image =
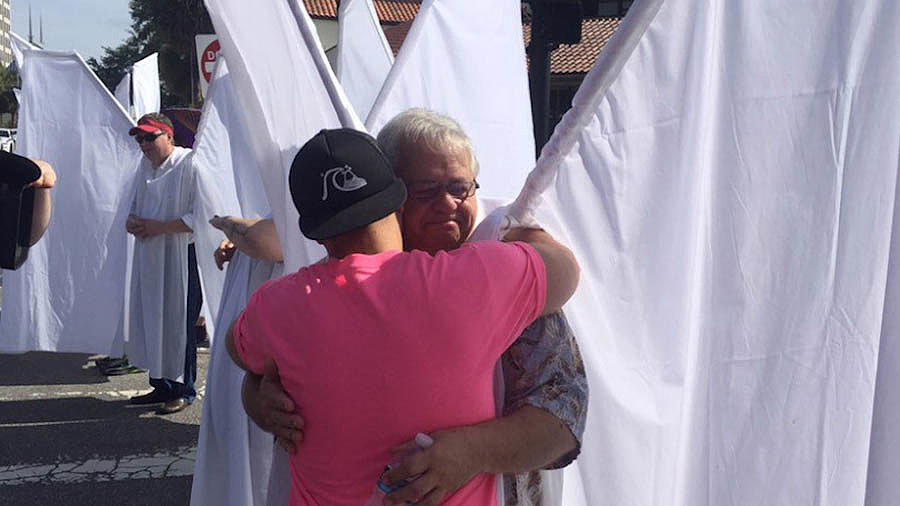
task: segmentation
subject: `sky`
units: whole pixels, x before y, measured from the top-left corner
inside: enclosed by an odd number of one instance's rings
[[[39,19],[43,16],[43,30],[45,49],[62,51],[75,50],[85,59],[92,57],[101,58],[103,46],[116,47],[127,38],[131,20],[127,0],[11,0],[12,31],[28,39],[28,11],[31,4],[34,39],[39,40]]]

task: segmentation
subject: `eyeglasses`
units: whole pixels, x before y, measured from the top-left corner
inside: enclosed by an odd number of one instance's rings
[[[146,142],[153,142],[159,136],[163,135],[163,132],[156,132],[158,133],[149,134],[135,135],[135,141],[139,144]]]
[[[435,181],[422,181],[414,182],[408,185],[408,193],[411,198],[423,201],[431,200],[440,194],[445,191],[452,197],[462,202],[473,195],[480,186],[475,179],[471,181],[456,181],[445,184],[442,184]]]

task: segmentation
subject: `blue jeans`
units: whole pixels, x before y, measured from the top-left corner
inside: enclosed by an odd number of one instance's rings
[[[196,331],[195,324],[199,316],[202,305],[202,291],[200,285],[194,245],[190,244],[188,248],[188,282],[186,330],[187,334],[183,383],[163,378],[158,379],[150,378],[150,385],[168,400],[174,400],[180,397],[192,403],[196,396],[195,384],[196,372]]]

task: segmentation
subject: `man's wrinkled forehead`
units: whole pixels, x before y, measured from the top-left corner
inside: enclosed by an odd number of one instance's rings
[[[448,156],[453,158],[461,164],[467,167],[469,173],[466,178],[474,177],[474,171],[471,165],[471,155],[467,149],[459,146],[430,146],[418,144],[399,145],[400,155],[394,167],[395,174],[406,182],[431,178],[434,167],[428,162],[433,159]]]

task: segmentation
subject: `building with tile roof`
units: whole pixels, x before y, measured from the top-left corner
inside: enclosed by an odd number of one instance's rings
[[[302,0],[316,28],[320,40],[332,66],[334,69],[336,62],[336,48],[338,37],[338,28],[337,19],[339,0]],[[401,23],[411,22],[415,17],[421,5],[421,0],[372,0],[383,29]]]
[[[388,24],[393,24],[411,21],[417,13],[421,4],[421,0],[373,0],[374,6],[381,22]],[[338,9],[338,0],[304,0],[304,3],[310,16],[314,19],[336,20]]]
[[[551,72],[550,108],[551,112],[551,125],[556,125],[570,105],[572,98],[586,75],[593,65],[602,50],[620,24],[622,17],[608,17],[590,18],[583,20],[581,42],[577,44],[562,44],[551,52],[550,62]],[[524,23],[523,28],[524,41],[527,48],[530,41],[531,31],[530,25]]]
[[[596,6],[599,17],[586,18],[582,23],[582,38],[579,44],[562,44],[551,53],[551,123],[555,125],[569,107],[572,97],[586,74],[594,64],[600,52],[618,27],[623,15],[631,4],[632,0],[599,0]],[[396,56],[407,35],[421,4],[421,0],[372,0],[387,40]],[[336,56],[338,0],[303,0],[306,7],[316,26],[325,51],[334,66]],[[523,23],[524,43],[527,47],[530,40],[530,17],[527,2],[523,2]]]

